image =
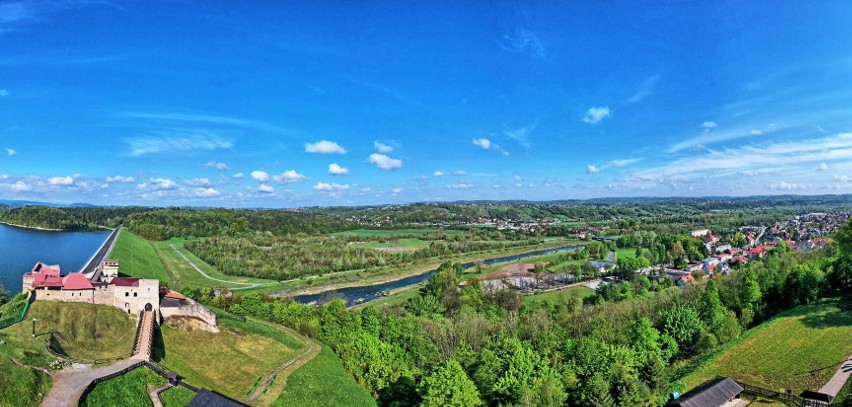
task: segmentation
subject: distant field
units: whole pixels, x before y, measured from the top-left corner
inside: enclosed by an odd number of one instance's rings
[[[616,254],[617,258],[631,257],[635,257],[635,248],[618,248],[620,249],[616,249]]]
[[[133,234],[126,229],[123,229],[120,234],[115,245],[112,250],[109,257],[120,261],[120,273],[133,277],[157,279],[173,287],[178,289],[164,268],[158,256],[150,242],[138,236]]]
[[[165,379],[145,367],[140,367],[124,375],[97,384],[93,390],[78,406],[83,407],[118,406],[120,405],[131,406],[151,406],[151,400],[147,390],[147,384],[151,383],[158,387],[166,383]]]
[[[791,389],[797,394],[805,389],[818,390],[833,376],[839,366],[852,352],[852,314],[849,300],[844,301],[835,298],[823,300],[815,304],[793,308],[748,331],[740,338],[694,363],[683,368],[681,372],[688,373],[683,379],[688,390],[717,375],[729,376],[747,383],[771,389]]]
[[[400,249],[413,250],[430,246],[430,242],[415,238],[402,238],[386,242],[368,242],[352,244],[362,247],[377,249]]]
[[[153,243],[157,253],[163,261],[179,287],[204,288],[218,288],[227,287],[232,289],[246,287],[247,285],[238,283],[265,284],[274,282],[270,280],[231,276],[226,275],[194,255],[183,247],[184,239],[173,239]],[[221,280],[232,282],[228,283],[205,278],[171,247],[172,245],[209,276]]]
[[[152,358],[171,370],[185,377],[187,382],[196,386],[213,389],[235,399],[245,399],[266,375],[297,355],[304,345],[297,340],[274,328],[252,321],[241,322],[220,313],[218,317],[220,333],[211,333],[199,330],[188,331],[164,325],[161,330],[162,337],[156,336]]]
[[[435,233],[438,229],[358,229],[354,230],[333,233],[332,235],[343,236],[374,237],[388,237],[408,235],[427,235]],[[456,235],[463,234],[463,231],[455,230],[442,230],[447,235]]]
[[[574,296],[582,298],[590,297],[595,295],[595,291],[587,287],[581,286],[575,286],[563,290],[553,291],[525,296],[524,298],[525,304],[534,301],[540,301],[559,302],[569,296]]]
[[[271,405],[280,407],[289,406],[306,406],[310,405],[329,406],[376,406],[376,402],[367,390],[359,386],[349,375],[338,356],[325,345],[322,351],[313,359],[290,375],[287,381],[287,387],[278,399]]]

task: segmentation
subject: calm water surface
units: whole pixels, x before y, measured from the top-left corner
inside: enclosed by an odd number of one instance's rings
[[[22,290],[22,275],[30,270],[38,260],[48,264],[60,264],[63,274],[79,271],[99,248],[109,235],[110,231],[80,232],[66,232],[44,231],[20,228],[0,224],[0,285],[4,286],[9,293],[16,294]]]

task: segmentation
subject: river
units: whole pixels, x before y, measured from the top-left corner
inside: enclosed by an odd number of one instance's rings
[[[303,295],[294,297],[295,301],[302,303],[324,302],[326,300],[334,298],[341,298],[346,301],[348,306],[371,301],[383,297],[385,292],[395,290],[424,282],[430,278],[437,269],[433,269],[424,273],[389,282],[372,285],[343,288],[323,292],[316,294]],[[569,246],[540,250],[523,254],[485,259],[481,264],[486,265],[511,262],[526,258],[583,248],[583,245]],[[463,268],[467,269],[475,266],[474,262],[461,263]]]
[[[21,292],[23,274],[31,270],[34,264],[39,261],[49,264],[60,264],[63,274],[79,271],[99,248],[110,234],[108,230],[87,232],[69,231],[47,231],[21,228],[0,224],[0,282],[11,295]]]

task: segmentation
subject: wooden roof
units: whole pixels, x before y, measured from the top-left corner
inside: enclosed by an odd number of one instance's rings
[[[666,406],[695,407],[717,407],[724,404],[742,392],[743,388],[731,378],[727,377],[720,377],[706,382],[690,391],[684,394],[678,399],[670,401]]]

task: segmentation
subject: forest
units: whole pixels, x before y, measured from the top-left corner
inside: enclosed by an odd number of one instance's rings
[[[766,258],[735,269],[731,275],[706,280],[703,284],[682,288],[641,276],[599,290],[595,300],[585,302],[573,296],[554,302],[524,302],[516,290],[484,290],[475,279],[459,286],[464,277],[459,264],[444,263],[416,297],[400,305],[347,309],[342,301],[334,300],[316,307],[254,294],[242,296],[230,293],[214,296],[210,290],[183,290],[189,296],[236,314],[251,315],[286,325],[329,344],[342,359],[348,372],[383,405],[469,406],[478,405],[662,406],[671,391],[682,391],[684,386],[672,369],[738,337],[743,331],[792,306],[811,303],[823,296],[842,294],[852,288],[852,222],[836,233],[835,240],[827,249],[810,251],[775,251]]]
[[[230,237],[222,236],[185,242],[185,247],[197,256],[226,274],[283,280],[310,275],[320,275],[331,272],[408,264],[419,260],[465,253],[539,245],[542,240],[533,235],[508,231],[473,230],[459,235],[420,236],[431,240],[426,247],[410,250],[401,249],[385,250],[367,247],[360,244],[362,240],[381,241],[393,240],[389,238],[377,238],[321,236],[312,236],[304,234],[293,234],[282,236],[259,232],[245,237]],[[394,236],[393,241],[401,238]]]

